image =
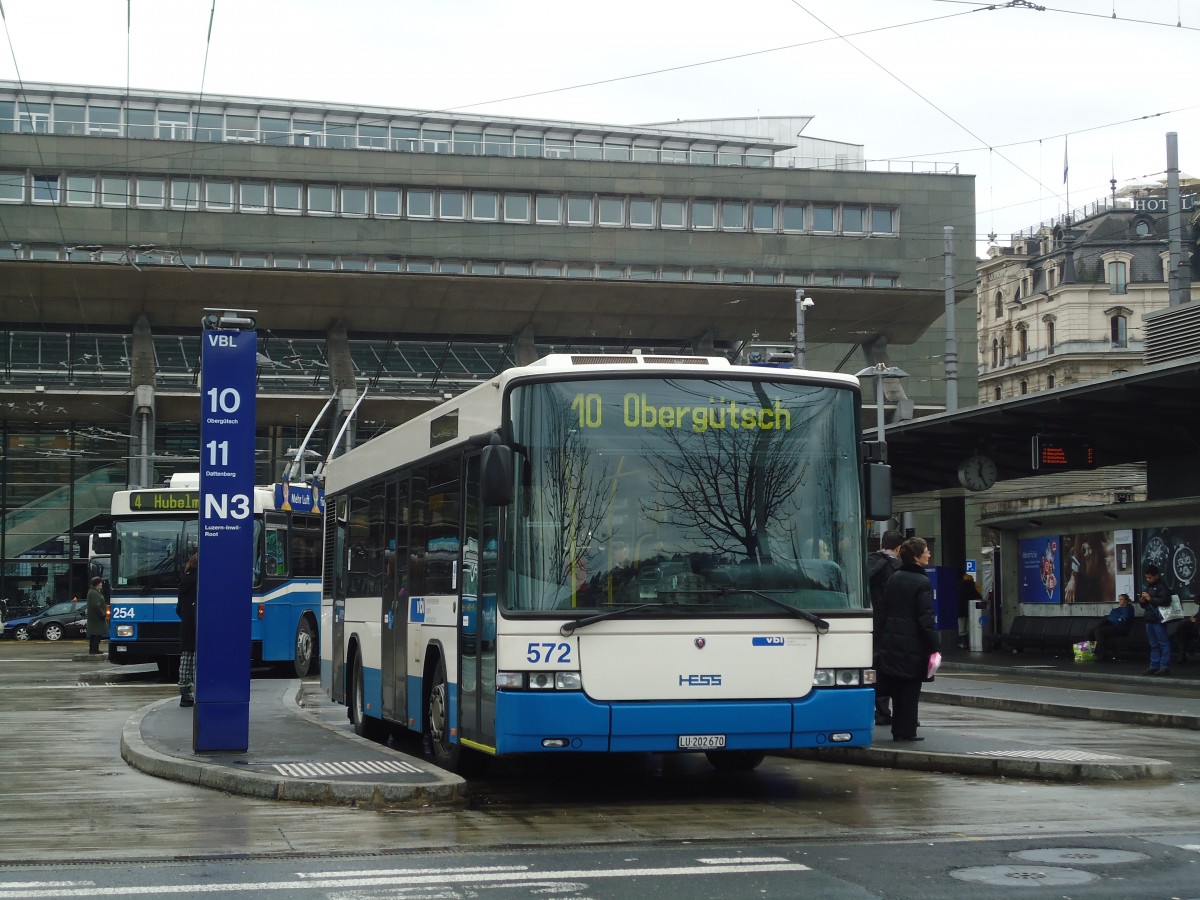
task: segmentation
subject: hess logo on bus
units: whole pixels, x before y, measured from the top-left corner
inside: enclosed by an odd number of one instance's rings
[[[679,676],[679,686],[684,687],[721,686],[722,682],[722,674],[689,674]]]

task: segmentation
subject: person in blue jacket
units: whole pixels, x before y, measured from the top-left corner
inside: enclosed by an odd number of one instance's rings
[[[1118,597],[1118,605],[1111,610],[1107,615],[1088,627],[1085,633],[1085,639],[1096,643],[1095,652],[1096,658],[1102,660],[1108,658],[1108,653],[1105,641],[1113,636],[1124,635],[1128,633],[1134,617],[1134,612],[1131,599],[1128,594],[1122,593]]]
[[[1139,604],[1144,610],[1145,629],[1150,648],[1149,666],[1143,673],[1144,675],[1165,676],[1170,674],[1170,645],[1166,630],[1163,614],[1171,604],[1171,597],[1168,587],[1162,580],[1159,569],[1153,565],[1147,565],[1143,573],[1145,586],[1138,599]]]

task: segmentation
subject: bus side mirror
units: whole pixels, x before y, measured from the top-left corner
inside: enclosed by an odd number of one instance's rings
[[[513,500],[513,452],[511,447],[501,444],[497,435],[491,444],[484,447],[481,452],[480,471],[481,501],[486,506],[508,506]]]
[[[886,521],[892,517],[892,479],[890,466],[882,463],[868,462],[863,465],[864,480],[865,514],[867,519],[875,521]]]

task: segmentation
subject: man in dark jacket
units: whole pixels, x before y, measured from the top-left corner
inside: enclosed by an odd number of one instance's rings
[[[180,578],[176,611],[181,623],[180,634],[180,647],[181,651],[179,675],[180,707],[193,707],[195,702],[196,605],[197,599],[198,555],[193,553],[186,563]]]
[[[1171,606],[1171,596],[1167,585],[1162,581],[1159,569],[1153,565],[1147,565],[1144,570],[1145,586],[1137,601],[1144,611],[1143,615],[1147,639],[1150,646],[1150,654],[1149,667],[1142,673],[1146,675],[1164,676],[1170,674],[1170,643],[1166,631],[1163,614],[1167,608]]]
[[[903,541],[903,537],[898,531],[886,531],[881,538],[880,550],[874,552],[869,555],[867,563],[868,583],[873,613],[873,632],[876,649],[884,616],[884,604],[885,586],[889,578],[901,565],[897,550]],[[892,721],[890,709],[890,693],[885,680],[877,675],[877,681],[875,689],[875,725],[889,725]]]
[[[931,557],[927,543],[918,536],[903,542],[899,551],[902,567],[888,580],[885,590],[885,617],[879,634],[877,667],[891,685],[893,706],[892,735],[894,740],[903,742],[923,740],[917,736],[919,699],[922,683],[927,680],[931,655],[940,650],[940,636],[934,625],[933,594],[932,584],[924,571]]]

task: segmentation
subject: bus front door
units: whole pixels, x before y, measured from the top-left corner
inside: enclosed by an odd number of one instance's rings
[[[476,454],[466,460],[463,551],[459,623],[461,656],[460,673],[460,736],[467,744],[482,749],[495,749],[496,650],[497,546],[500,508],[484,507],[479,501],[479,458]]]

